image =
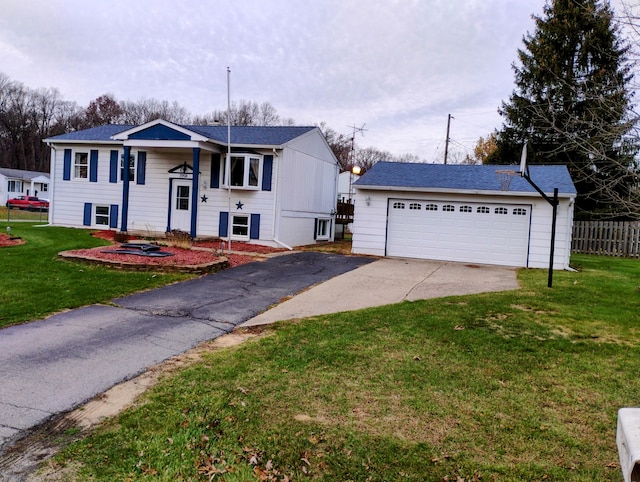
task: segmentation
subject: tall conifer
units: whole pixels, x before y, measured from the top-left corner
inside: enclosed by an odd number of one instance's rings
[[[620,39],[609,2],[596,0],[549,0],[542,17],[535,17],[536,31],[524,37],[524,49],[518,50],[519,65],[514,65],[516,87],[508,102],[503,102],[500,112],[505,122],[498,134],[498,147],[491,161],[502,163],[517,163],[524,140],[528,140],[530,164],[567,164],[578,191],[577,215],[583,217],[640,217],[638,193],[638,167],[634,159],[638,151],[638,140],[631,134],[637,119],[631,114],[630,65],[627,58],[628,46]]]

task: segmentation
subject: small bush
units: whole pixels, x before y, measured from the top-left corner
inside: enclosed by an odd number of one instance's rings
[[[186,249],[190,249],[192,246],[193,240],[192,236],[188,233],[180,230],[171,230],[165,234],[165,238],[170,245],[180,248]]]
[[[117,243],[124,243],[128,241],[129,240],[129,236],[125,233],[120,231],[116,231],[115,233],[114,231],[114,241]]]

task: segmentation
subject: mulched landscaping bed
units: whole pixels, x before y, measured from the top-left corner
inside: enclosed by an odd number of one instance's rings
[[[228,267],[237,266],[259,260],[254,256],[233,253],[218,255],[216,250],[220,248],[220,241],[203,242],[193,243],[193,249],[188,249],[162,245],[161,250],[172,254],[171,256],[161,257],[149,257],[132,254],[107,253],[103,251],[113,249],[113,248],[106,246],[62,252],[58,254],[64,258],[105,265],[116,268],[146,271],[173,271],[203,273],[215,272]],[[232,244],[232,250],[264,254],[280,250],[238,242]],[[92,232],[92,236],[107,240],[117,246],[120,244],[115,242],[116,231],[104,230]],[[137,242],[131,235],[121,238],[123,242]],[[255,247],[264,249],[256,251]]]
[[[17,237],[10,237],[9,235],[2,233],[0,233],[0,247],[6,247],[20,245],[25,243],[26,242],[22,239]]]

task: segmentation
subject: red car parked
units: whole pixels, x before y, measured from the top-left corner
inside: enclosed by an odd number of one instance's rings
[[[25,209],[31,211],[44,210],[48,210],[49,206],[49,202],[45,200],[40,199],[35,196],[18,196],[7,201],[6,206],[11,209]]]

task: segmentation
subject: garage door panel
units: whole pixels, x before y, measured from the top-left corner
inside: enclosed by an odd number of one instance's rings
[[[402,199],[391,199],[389,203],[387,238],[387,255],[433,259],[508,265],[513,266],[526,266],[530,225],[530,205],[479,203],[474,203],[455,201],[421,201]],[[426,205],[436,206],[438,210],[425,210]],[[421,209],[408,209],[417,206]]]

